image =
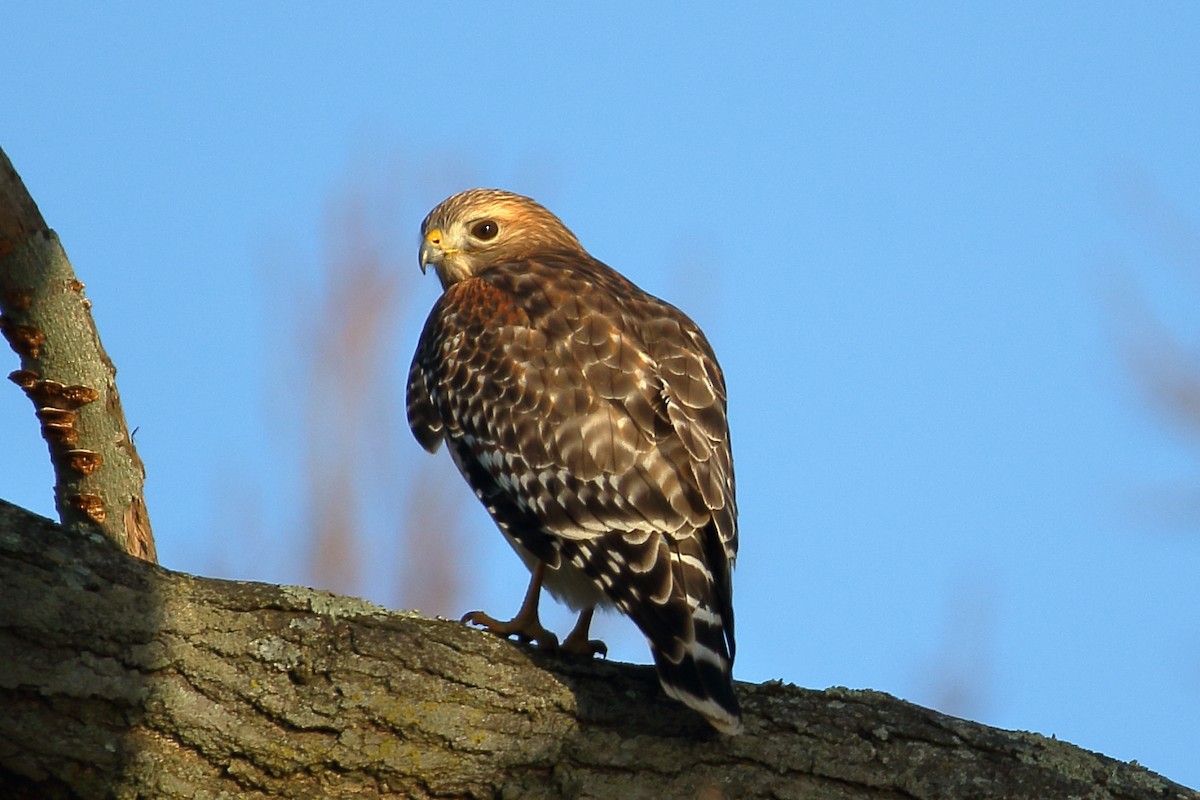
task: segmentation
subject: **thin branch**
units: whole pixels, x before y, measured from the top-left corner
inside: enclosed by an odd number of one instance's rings
[[[60,519],[68,527],[98,531],[133,555],[156,562],[156,549],[143,495],[144,467],[131,440],[115,382],[116,370],[100,341],[81,282],[77,279],[57,236],[48,226],[7,156],[0,149],[0,330],[20,360],[20,367],[8,376],[32,400],[56,475],[55,500]]]

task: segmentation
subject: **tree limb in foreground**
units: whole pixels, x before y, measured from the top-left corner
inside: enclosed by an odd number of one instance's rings
[[[1040,735],[1000,730],[943,715],[876,692],[839,689],[812,691],[778,683],[738,686],[746,712],[746,734],[730,738],[715,734],[698,716],[662,696],[652,668],[554,657],[451,622],[384,610],[363,601],[301,588],[197,578],[130,558],[93,533],[71,531],[0,500],[0,795],[7,798],[432,797],[527,798],[1106,798],[1200,800],[1200,794],[1147,771]]]
[[[20,368],[8,375],[32,400],[55,470],[55,500],[60,519],[66,526],[100,531],[126,551],[150,561],[156,561],[155,545],[143,497],[144,467],[131,441],[115,382],[116,370],[100,342],[87,299],[56,234],[49,228],[7,156],[0,149],[0,331],[20,359]]]

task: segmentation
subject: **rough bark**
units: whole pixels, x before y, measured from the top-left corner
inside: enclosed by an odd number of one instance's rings
[[[6,155],[0,149],[0,331],[20,358],[20,368],[8,375],[31,399],[56,472],[55,498],[60,520],[69,527],[95,530],[113,539],[122,549],[147,560],[156,561],[155,546],[143,497],[144,469],[131,440],[115,382],[116,370],[100,342],[88,301],[56,234],[48,226]]]
[[[0,500],[0,796],[10,798],[431,797],[524,798],[1200,798],[1200,794],[1132,765],[1034,734],[1004,731],[946,716],[879,693],[844,689],[812,691],[778,683],[738,685],[747,715],[747,734],[722,738],[691,712],[663,697],[651,668],[555,657],[448,621],[383,610],[366,602],[307,589],[205,579],[169,571],[121,553],[100,535],[66,529]]]

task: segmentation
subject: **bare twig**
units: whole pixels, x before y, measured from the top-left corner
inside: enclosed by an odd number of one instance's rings
[[[128,553],[156,562],[156,551],[143,495],[144,468],[131,441],[115,383],[116,370],[100,342],[87,299],[56,234],[48,226],[6,155],[0,149],[0,330],[20,359],[20,368],[8,376],[30,397],[48,445],[56,477],[55,498],[60,520],[69,527],[99,531]]]

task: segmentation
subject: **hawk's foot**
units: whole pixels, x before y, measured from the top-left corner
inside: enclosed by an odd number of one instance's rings
[[[561,649],[569,653],[590,658],[596,655],[607,657],[607,645],[602,641],[588,639],[590,625],[594,612],[594,607],[583,610],[575,626],[562,643]]]
[[[462,617],[461,622],[476,625],[490,632],[506,638],[514,635],[524,642],[533,642],[543,649],[558,650],[558,640],[556,635],[543,627],[536,614],[530,615],[521,613],[507,622],[498,621],[481,611],[472,611]]]

